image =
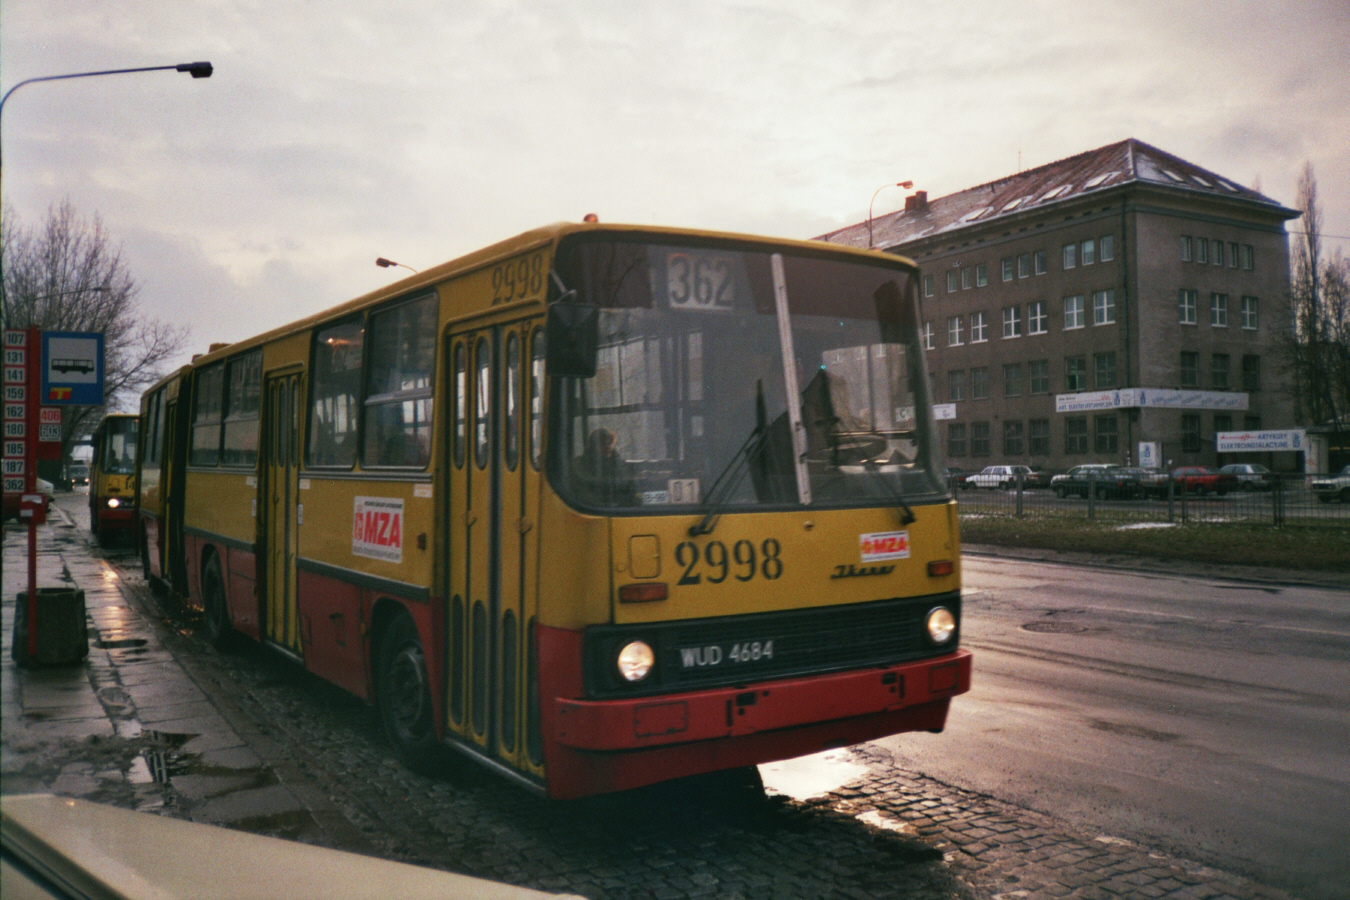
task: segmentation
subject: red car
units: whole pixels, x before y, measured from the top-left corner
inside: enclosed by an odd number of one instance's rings
[[[1239,483],[1236,476],[1207,467],[1181,467],[1173,470],[1172,476],[1176,493],[1192,493],[1198,496],[1203,496],[1212,493],[1222,496],[1232,490],[1238,489]]]

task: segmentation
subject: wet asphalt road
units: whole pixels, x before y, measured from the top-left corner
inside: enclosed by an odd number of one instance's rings
[[[597,897],[1181,897],[1286,897],[1233,872],[1257,873],[1250,861],[1185,837],[1174,841],[1149,821],[1135,827],[1130,813],[1112,818],[1101,811],[1130,804],[1095,801],[1091,780],[1058,788],[1071,802],[1045,803],[1065,761],[1088,750],[1065,752],[1074,710],[1029,695],[1039,690],[1051,697],[1058,685],[1022,686],[1029,696],[1010,702],[960,697],[947,733],[841,751],[857,768],[810,800],[777,795],[749,804],[717,784],[675,785],[564,804],[542,801],[471,766],[448,765],[439,778],[423,778],[400,768],[391,756],[370,707],[255,646],[220,655],[192,634],[192,613],[137,587],[140,565],[128,549],[107,556],[154,622],[166,649],[182,662],[196,685],[245,738],[261,763],[239,784],[215,783],[194,757],[160,747],[158,759],[186,764],[164,774],[162,813],[194,816],[199,798],[226,805],[235,787],[264,792],[284,788],[304,799],[307,812],[281,802],[276,813],[231,825],[535,887]],[[1015,605],[1000,619],[1001,596],[1016,597],[1012,584],[982,586],[976,564],[967,572],[973,595],[964,639],[989,659],[977,672],[977,689],[1023,669],[1022,655],[996,646],[1001,632],[1034,621]],[[979,727],[989,704],[1042,711],[1023,736],[1009,736],[1001,764],[980,769]],[[1150,738],[1118,717],[1096,717],[1104,726],[1087,729],[1109,748]],[[1116,690],[1128,693],[1143,673],[1125,671]],[[78,520],[83,498],[77,495],[62,502]],[[1040,733],[1047,746],[1036,748],[1025,735]],[[1297,891],[1300,897],[1340,896]]]
[[[1350,654],[1350,597],[1342,590],[1082,568],[967,556],[962,643],[976,653],[974,688],[955,708],[943,736],[905,735],[881,741],[906,768],[1107,832],[1240,871],[1310,897],[1350,897]]]

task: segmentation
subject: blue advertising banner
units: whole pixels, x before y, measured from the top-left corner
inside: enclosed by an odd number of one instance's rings
[[[45,405],[102,406],[104,401],[104,337],[102,333],[42,332],[40,401]]]

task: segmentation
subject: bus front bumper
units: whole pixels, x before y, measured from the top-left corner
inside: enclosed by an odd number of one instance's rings
[[[732,739],[795,728],[817,728],[828,723],[877,717],[895,723],[887,733],[909,730],[939,730],[943,724],[949,699],[970,689],[972,655],[964,649],[953,653],[909,663],[663,696],[592,701],[557,698],[553,701],[553,736],[558,744],[580,751],[629,751],[699,741]]]

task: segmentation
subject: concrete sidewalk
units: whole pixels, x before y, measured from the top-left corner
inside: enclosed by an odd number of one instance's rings
[[[3,737],[0,741],[0,789],[5,793],[45,792],[331,845],[331,830],[319,826],[305,801],[306,785],[286,784],[251,745],[259,742],[250,722],[235,709],[224,713],[199,686],[189,662],[179,659],[166,647],[169,625],[148,608],[144,586],[129,583],[99,554],[69,512],[53,505],[50,519],[38,531],[37,587],[71,587],[85,590],[90,647],[88,659],[74,666],[22,669],[10,655],[17,595],[27,589],[27,531],[12,525],[5,527],[3,554],[3,657],[0,661]]]

